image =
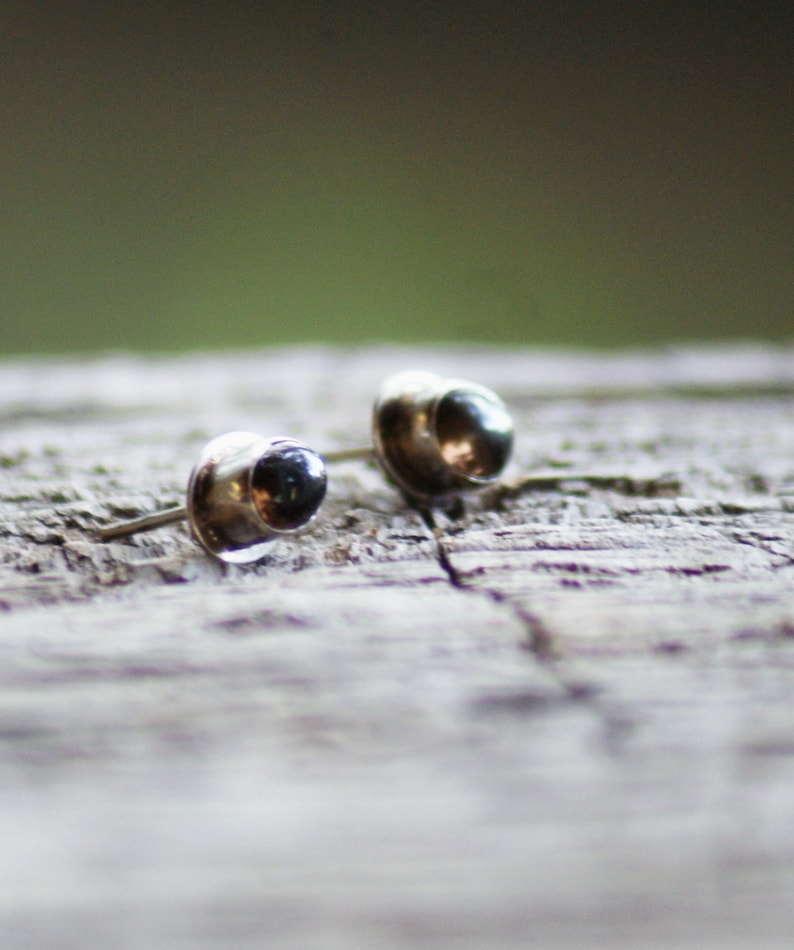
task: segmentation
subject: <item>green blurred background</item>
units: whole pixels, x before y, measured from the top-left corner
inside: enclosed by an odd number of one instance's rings
[[[671,340],[729,338],[794,339],[794,17],[791,4],[515,2],[404,3],[124,2],[51,4],[5,0],[0,13],[2,240],[0,267],[0,353],[260,346],[297,341],[481,341],[511,344],[635,345]]]

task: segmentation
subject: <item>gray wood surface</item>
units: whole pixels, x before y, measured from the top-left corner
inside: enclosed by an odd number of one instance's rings
[[[440,947],[791,947],[794,928],[794,349],[736,346],[606,354],[440,348],[289,349],[239,355],[0,362],[0,944],[3,948]],[[232,428],[295,436],[324,451],[367,442],[371,400],[385,375],[414,367],[478,380],[497,389],[514,412],[519,437],[505,483],[472,501],[461,521],[441,517],[438,541],[370,465],[350,462],[333,468],[327,503],[309,533],[281,542],[266,561],[252,568],[226,568],[207,559],[180,525],[108,545],[92,539],[95,525],[181,502],[192,461],[205,441]]]

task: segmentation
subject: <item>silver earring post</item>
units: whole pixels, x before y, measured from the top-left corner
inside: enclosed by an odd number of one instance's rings
[[[172,508],[145,515],[126,521],[116,523],[97,529],[96,534],[98,539],[105,542],[130,536],[142,532],[152,530],[188,519],[188,508],[184,504]]]

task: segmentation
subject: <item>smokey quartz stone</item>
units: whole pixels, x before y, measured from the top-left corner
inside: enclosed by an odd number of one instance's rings
[[[473,486],[489,483],[501,473],[512,455],[513,429],[510,417],[501,401],[479,391],[461,389],[450,392],[439,400],[435,412],[435,434],[440,454],[447,464],[463,478],[470,480]]]
[[[254,465],[251,475],[251,493],[255,507],[263,521],[273,530],[281,532],[296,531],[308,524],[314,517],[325,496],[327,484],[325,467],[321,458],[303,445],[276,443],[271,449],[260,457]]]

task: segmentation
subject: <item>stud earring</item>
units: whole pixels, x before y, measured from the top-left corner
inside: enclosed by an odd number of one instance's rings
[[[514,432],[512,419],[504,403],[491,389],[474,383],[411,370],[386,379],[375,401],[372,416],[373,446],[329,452],[322,456],[292,439],[264,439],[249,432],[233,432],[213,440],[204,449],[190,476],[185,505],[99,529],[96,536],[105,542],[187,519],[194,539],[212,555],[229,563],[249,563],[261,558],[276,537],[298,531],[313,520],[326,493],[326,463],[375,458],[387,478],[413,506],[426,511],[432,508],[453,508],[463,494],[486,487],[500,476],[511,456]]]
[[[327,462],[375,457],[388,480],[398,488],[408,502],[418,507],[453,507],[462,494],[480,489],[494,482],[506,467],[512,453],[514,430],[512,419],[504,403],[492,390],[478,384],[456,379],[446,379],[429,373],[410,371],[395,375],[384,382],[374,403],[372,420],[373,448],[339,451],[325,456]]]
[[[292,534],[308,525],[314,518],[326,494],[327,477],[323,458],[300,442],[285,438],[266,439],[249,432],[233,432],[214,439],[205,446],[190,474],[185,505],[102,528],[97,533],[99,540],[108,541],[187,519],[193,538],[210,554],[227,563],[250,563],[263,557],[269,545],[280,536]]]
[[[387,476],[409,501],[434,507],[447,505],[463,493],[483,488],[497,479],[509,461],[513,443],[513,423],[505,405],[495,393],[484,386],[456,379],[444,379],[428,373],[407,372],[386,380],[377,397],[373,411],[373,435],[377,456]]]

